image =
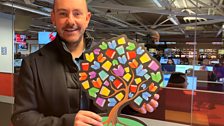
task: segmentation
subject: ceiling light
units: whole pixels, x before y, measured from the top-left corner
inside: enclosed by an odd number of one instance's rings
[[[37,10],[23,6],[8,2],[3,2],[5,3],[0,3],[1,4],[6,6],[11,7],[22,10],[34,13],[39,14],[45,16],[50,16],[50,13],[47,13]]]

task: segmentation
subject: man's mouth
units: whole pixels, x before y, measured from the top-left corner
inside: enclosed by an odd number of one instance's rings
[[[65,27],[64,29],[64,33],[65,32],[71,33],[79,30],[79,27]]]
[[[75,28],[68,28],[63,31],[69,32],[73,32],[78,30],[78,28],[74,29]]]

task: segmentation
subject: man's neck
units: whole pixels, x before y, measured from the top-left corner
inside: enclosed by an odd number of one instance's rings
[[[72,55],[73,59],[78,58],[81,56],[85,47],[84,43],[84,39],[82,38],[80,42],[74,43],[66,43],[67,48],[68,48]]]

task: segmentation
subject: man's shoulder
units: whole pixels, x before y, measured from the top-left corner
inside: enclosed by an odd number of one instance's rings
[[[56,47],[52,41],[51,43],[49,43],[46,45],[45,45],[41,48],[35,52],[34,52],[30,54],[28,54],[30,55],[26,57],[25,60],[31,60],[42,57],[51,57],[55,55],[56,55],[57,51]]]

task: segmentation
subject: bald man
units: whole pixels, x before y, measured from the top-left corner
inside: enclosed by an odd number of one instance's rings
[[[85,31],[88,26],[92,13],[88,12],[87,5],[85,0],[54,0],[54,7],[51,14],[52,23],[56,26],[57,33],[58,33],[55,39],[36,52],[30,55],[26,58],[23,61],[19,77],[18,83],[15,87],[15,99],[14,112],[12,118],[13,126],[91,126],[89,125],[98,126],[103,126],[101,117],[96,112],[94,106],[91,101],[87,99],[85,94],[81,90],[81,86],[78,79],[78,75],[79,59],[83,52],[85,50],[89,49],[91,44],[91,40],[85,33]],[[145,104],[141,109],[131,105],[133,109],[142,113],[146,113],[148,111],[153,111],[158,106],[158,102],[156,100],[152,100],[149,104]],[[156,99],[158,99],[159,95],[156,95]]]

